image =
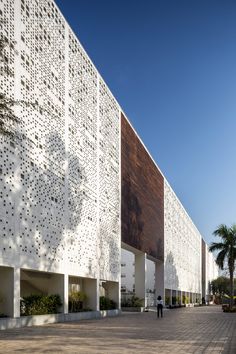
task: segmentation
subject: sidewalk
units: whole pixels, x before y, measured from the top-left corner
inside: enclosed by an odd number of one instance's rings
[[[236,354],[236,314],[231,314],[223,313],[220,307],[216,306],[208,307],[188,308],[165,310],[163,318],[156,319],[156,312],[138,313],[125,313],[118,317],[69,323],[54,324],[45,326],[17,329],[0,332],[0,353],[56,353],[74,353],[91,354],[100,353],[104,354],[123,353],[146,353],[150,354],[157,353],[213,353]]]

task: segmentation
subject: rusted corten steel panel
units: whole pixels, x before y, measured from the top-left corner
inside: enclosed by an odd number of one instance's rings
[[[155,258],[160,260],[164,260],[164,178],[152,160],[124,115],[122,113],[121,118],[121,165],[122,187],[122,209],[121,213],[122,229],[122,241],[127,244],[137,249],[142,251]]]

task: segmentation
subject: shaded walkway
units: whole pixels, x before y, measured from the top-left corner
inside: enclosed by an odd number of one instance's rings
[[[105,354],[120,353],[212,353],[236,353],[236,314],[227,314],[222,312],[220,307],[216,306],[206,307],[181,309],[165,310],[163,319],[156,319],[156,312],[140,313],[127,313],[115,318],[107,318],[100,320],[93,320],[70,323],[55,324],[38,327],[24,328],[5,331],[0,332],[0,353],[84,353],[101,353]]]

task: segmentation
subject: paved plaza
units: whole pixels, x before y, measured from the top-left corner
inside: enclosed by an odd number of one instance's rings
[[[156,313],[152,311],[145,313],[125,313],[118,317],[69,323],[61,323],[42,326],[9,330],[0,332],[0,353],[93,353],[101,353],[105,354],[122,353],[212,353],[236,353],[236,314],[224,314],[219,306],[209,306],[211,307],[187,308],[168,310],[164,310],[164,318],[160,319],[156,319]]]

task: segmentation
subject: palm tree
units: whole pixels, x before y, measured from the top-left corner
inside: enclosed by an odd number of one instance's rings
[[[210,252],[219,251],[216,260],[217,265],[223,270],[226,262],[228,267],[230,278],[230,308],[232,309],[233,305],[234,287],[234,277],[233,279],[235,267],[236,253],[236,224],[234,224],[228,228],[225,224],[221,224],[213,233],[213,235],[221,238],[221,242],[212,242],[209,248]]]

